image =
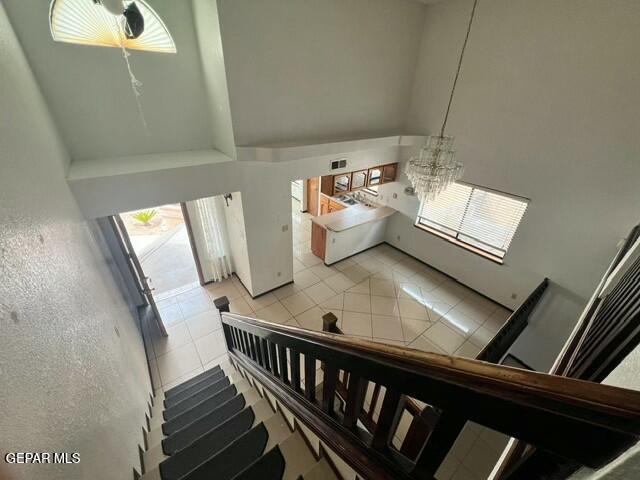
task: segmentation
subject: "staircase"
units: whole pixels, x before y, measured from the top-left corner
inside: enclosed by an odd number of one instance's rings
[[[498,364],[527,323],[528,317],[549,283],[546,279],[528,297],[476,359],[435,354],[344,336],[335,328],[336,319],[325,316],[323,333],[232,314],[227,297],[216,299],[230,362],[205,372],[168,391],[155,395],[142,458],[143,479],[157,480],[242,479],[365,479],[444,480],[442,469],[465,427],[473,424],[514,438],[489,477],[493,480],[567,479],[579,468],[600,469],[640,440],[640,392],[597,383],[640,343],[640,257],[624,246],[602,281],[614,278],[607,295],[604,287],[597,290],[560,357],[552,375]],[[629,238],[629,244],[640,238],[640,227]],[[626,268],[613,272],[618,263]]]
[[[317,454],[310,446],[309,441],[299,426],[287,419],[281,407],[267,397],[263,388],[249,375],[228,363],[213,368],[165,392],[155,395],[146,441],[147,449],[141,453],[144,480],[179,480],[213,479],[220,480],[281,479],[330,480],[339,478],[330,460],[324,456],[321,449]]]

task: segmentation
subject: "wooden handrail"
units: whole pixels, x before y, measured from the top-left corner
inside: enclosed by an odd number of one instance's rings
[[[619,388],[491,364],[485,362],[431,353],[268,322],[234,314],[222,313],[221,317],[230,354],[248,368],[267,376],[287,391],[292,399],[314,412],[349,439],[351,447],[359,449],[373,448],[377,453],[371,457],[378,467],[387,469],[391,476],[413,478],[431,478],[451,445],[443,449],[437,438],[449,443],[451,436],[467,419],[592,467],[601,466],[640,437],[640,393]],[[335,425],[340,413],[333,410],[339,369],[358,379],[353,388],[362,390],[363,382],[372,382],[385,387],[386,391],[372,444],[368,445],[353,430],[353,422]],[[393,455],[387,454],[389,443],[397,428],[398,414],[406,397],[412,397],[441,409],[443,413],[430,437],[408,471],[395,462]],[[315,360],[323,361],[325,372],[321,398],[315,399],[315,383],[305,383],[304,394],[300,390],[300,379],[288,378],[286,358],[299,358],[300,354],[305,356],[305,373],[315,375]],[[351,397],[360,399],[355,389]]]
[[[481,393],[513,398],[524,405],[536,405],[544,399],[606,414],[610,414],[620,418],[619,431],[640,434],[640,392],[621,388],[504,366],[461,357],[455,357],[370,341],[354,337],[347,337],[275,323],[231,313],[224,313],[223,318],[224,323],[233,326],[247,326],[246,331],[253,334],[264,333],[268,341],[273,336],[282,340],[286,347],[304,346],[306,342],[315,347],[325,347],[327,351],[318,353],[318,360],[329,360],[332,352],[346,358],[359,355],[375,363],[388,362],[389,366],[397,367],[404,375],[434,378],[456,386],[477,389]],[[378,373],[361,370],[364,376],[381,377]],[[523,389],[534,398],[520,398]],[[390,379],[395,384],[401,387],[402,381]],[[612,427],[607,418],[601,425]],[[598,423],[592,418],[592,423]]]
[[[528,324],[528,319],[542,297],[549,284],[549,279],[545,278],[523,302],[519,306],[510,316],[493,338],[481,351],[476,357],[476,359],[495,363],[499,362],[520,334],[525,329]]]
[[[602,293],[615,269],[640,237],[640,225],[636,225],[629,233],[605,272],[550,371],[550,374],[579,378],[593,382],[600,382],[617,366],[627,353],[637,345],[640,340],[640,330],[637,326],[640,313],[636,312],[636,319],[625,318],[624,310],[626,306],[636,303],[640,293],[640,281],[637,275],[633,276],[633,268],[637,272],[640,267],[638,259],[618,281],[608,297]],[[535,451],[521,441],[511,441],[503,454],[492,478],[501,479],[531,474],[535,476],[536,468],[549,468],[549,463],[553,463],[558,471],[576,470],[580,466],[566,460],[559,460],[548,452]],[[613,307],[614,313],[609,315],[609,323],[622,329],[625,323],[627,328],[616,335],[597,335],[597,329],[601,312],[605,307]],[[585,358],[584,348],[590,338],[591,344],[613,353]],[[621,289],[622,284],[627,292],[622,296],[615,296]]]

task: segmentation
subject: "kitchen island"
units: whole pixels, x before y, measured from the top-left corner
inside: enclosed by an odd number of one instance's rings
[[[311,248],[313,253],[324,260],[325,265],[330,265],[348,257],[372,247],[384,241],[386,226],[388,218],[397,212],[388,206],[374,207],[359,204],[334,212],[323,215],[312,217],[312,229]]]

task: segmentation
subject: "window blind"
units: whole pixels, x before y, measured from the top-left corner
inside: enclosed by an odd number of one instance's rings
[[[474,186],[460,183],[455,183],[442,193],[433,201],[423,202],[420,208],[418,217],[417,224],[485,252],[499,259],[504,258],[517,228],[527,207],[527,200],[501,194]]]

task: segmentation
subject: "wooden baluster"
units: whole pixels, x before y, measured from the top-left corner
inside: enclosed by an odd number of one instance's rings
[[[250,357],[250,350],[248,342],[248,333],[245,331],[241,331],[242,335],[244,350],[243,350],[245,355],[248,357]]]
[[[288,377],[287,352],[286,347],[279,345],[278,350],[279,368],[280,378],[284,383],[288,383],[289,380]]]
[[[246,337],[247,337],[248,353],[250,359],[254,360],[253,343],[253,339],[251,334],[247,332]]]
[[[447,455],[457,438],[465,424],[466,419],[455,413],[446,411],[441,413],[438,421],[417,458],[411,474],[418,478],[432,478]]]
[[[379,450],[385,450],[394,434],[402,409],[402,404],[405,398],[398,392],[387,388],[378,420],[372,441],[372,448]]]
[[[400,452],[412,460],[417,458],[428,437],[435,427],[440,415],[436,409],[430,406],[425,406],[419,414],[414,416],[409,427],[401,446]]]
[[[231,348],[228,349],[230,350],[237,350],[237,340],[235,334],[235,327],[230,326],[230,331],[232,343]]]
[[[347,396],[343,424],[347,429],[354,429],[356,425],[361,412],[362,412],[365,396],[369,382],[354,374],[355,375],[349,375],[349,380],[347,392]],[[345,371],[345,377],[347,374]]]
[[[263,353],[264,365],[265,369],[269,370],[271,369],[270,364],[269,353],[268,348],[268,344],[266,339],[261,339],[261,349]]]
[[[233,341],[231,331],[232,326],[225,324],[223,324],[223,331],[225,339],[226,346],[228,350],[232,350],[233,348]]]
[[[236,329],[236,337],[237,341],[238,349],[240,353],[244,353],[244,347],[243,343],[242,330],[238,329]]]
[[[374,387],[368,413],[368,416],[372,423],[373,421],[374,423],[374,417],[380,392],[380,385],[378,384],[374,384]]]
[[[316,361],[309,354],[305,354],[305,396],[310,402],[315,402],[315,393],[316,371]]]
[[[335,393],[338,379],[338,370],[334,363],[323,362],[324,369],[323,380],[323,386],[321,408],[326,413],[332,414],[334,410]]]
[[[291,383],[295,391],[299,393],[302,391],[300,383],[300,356],[299,352],[290,349],[291,374]]]
[[[257,363],[262,367],[264,367],[264,363],[263,354],[261,346],[261,339],[255,335],[254,340],[254,344],[256,351],[257,359]]]
[[[255,335],[251,334],[250,335],[250,344],[252,355],[252,359],[256,362],[258,362],[258,354],[256,344],[257,337]]]
[[[276,345],[268,340],[269,360],[272,374],[275,376],[279,376],[278,369],[277,356],[276,349]]]

